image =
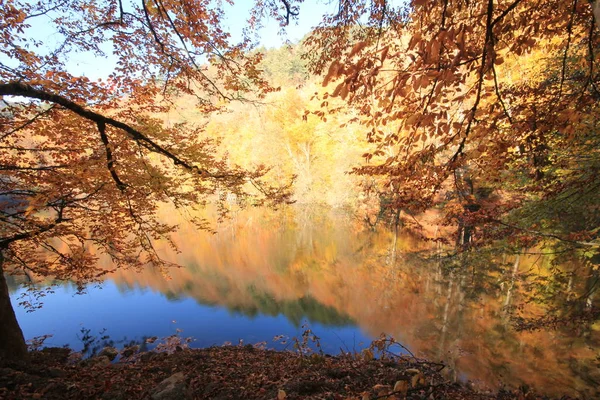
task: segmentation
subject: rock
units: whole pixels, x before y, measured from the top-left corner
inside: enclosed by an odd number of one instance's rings
[[[158,353],[152,352],[146,352],[142,354],[141,353],[140,360],[141,362],[146,363],[150,361],[155,358],[156,358],[157,354]]]
[[[192,399],[191,394],[188,389],[185,376],[182,372],[178,372],[161,382],[152,390],[151,395],[152,400],[175,400]]]
[[[67,363],[71,364],[75,364],[81,362],[82,358],[83,360],[83,356],[82,352],[76,352],[72,351],[69,355],[67,359]]]
[[[99,366],[103,366],[110,365],[110,361],[108,357],[106,356],[97,356],[82,361],[81,363],[85,366],[88,367]]]
[[[155,336],[148,338],[144,341],[147,343],[151,344],[155,342],[158,338]]]
[[[105,356],[111,361],[112,361],[116,358],[119,353],[117,349],[109,346],[110,347],[105,347],[100,351],[99,356]]]
[[[125,348],[121,353],[122,357],[126,357],[126,358],[131,356],[139,351],[139,346],[137,345],[133,345],[135,346],[130,346]]]

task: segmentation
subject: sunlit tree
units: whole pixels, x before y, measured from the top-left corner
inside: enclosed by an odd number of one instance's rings
[[[508,233],[570,242],[576,246],[597,247],[596,233],[600,222],[597,211],[598,177],[597,141],[599,84],[598,55],[600,39],[593,1],[541,1],[511,0],[468,1],[458,0],[397,2],[363,0],[341,3],[338,12],[327,17],[307,41],[309,68],[324,75],[324,83],[333,88],[322,97],[340,96],[361,115],[358,119],[373,147],[365,154],[365,164],[354,171],[359,174],[378,177],[381,191],[386,193],[387,207],[418,212],[437,206],[443,207],[447,222],[458,226],[456,244],[466,245],[476,237],[505,237]],[[506,219],[510,211],[551,199],[562,203],[560,220],[577,221],[583,210],[587,218],[572,229],[561,230],[558,224],[543,224],[542,218]],[[578,204],[574,212],[568,204]],[[486,231],[474,229],[486,225]]]
[[[175,226],[157,219],[157,208],[165,202],[177,207],[200,207],[217,191],[230,191],[239,196],[252,195],[256,201],[285,202],[290,197],[285,184],[273,188],[261,180],[268,168],[247,170],[217,158],[213,140],[200,139],[201,128],[183,123],[168,125],[155,116],[168,111],[177,96],[190,95],[196,103],[198,113],[210,114],[229,101],[258,99],[271,90],[259,71],[260,52],[249,56],[250,40],[242,37],[237,44],[222,27],[224,12],[220,2],[156,0],[105,0],[92,2],[76,0],[24,1],[0,2],[0,93],[2,100],[0,119],[0,330],[0,359],[25,357],[26,346],[11,305],[4,275],[6,271],[48,276],[82,284],[107,272],[97,266],[98,257],[109,257],[116,268],[166,265],[152,245],[154,241],[167,238]],[[248,38],[262,14],[273,14],[284,24],[298,12],[286,0],[257,2],[249,18]],[[68,66],[72,56],[84,57],[97,63],[116,63],[108,78],[93,80],[73,73]],[[206,228],[205,221],[195,220],[197,227]],[[52,31],[54,42],[41,32]]]

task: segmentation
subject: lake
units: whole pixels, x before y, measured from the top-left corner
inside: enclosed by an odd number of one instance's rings
[[[86,342],[98,347],[110,339],[119,347],[155,336],[164,337],[174,334],[193,338],[192,347],[202,347],[230,343],[261,344],[268,348],[293,349],[293,337],[300,338],[305,329],[310,328],[319,338],[323,350],[328,353],[359,352],[382,333],[391,335],[417,356],[446,363],[449,378],[472,381],[480,387],[498,388],[505,384],[515,387],[526,385],[549,395],[568,394],[591,397],[600,396],[600,324],[596,323],[520,332],[515,329],[515,315],[538,317],[561,302],[534,293],[546,293],[531,285],[536,282],[548,282],[549,261],[537,254],[517,256],[484,251],[470,256],[448,257],[435,243],[422,241],[415,235],[401,231],[398,236],[386,229],[369,230],[348,211],[296,206],[269,213],[254,209],[234,212],[231,219],[215,224],[216,234],[195,231],[182,216],[170,215],[183,225],[173,238],[182,252],[177,253],[163,243],[156,243],[157,250],[168,259],[183,266],[167,272],[150,268],[140,271],[118,271],[111,273],[101,285],[91,285],[81,295],[73,285],[63,284],[42,299],[43,307],[33,312],[16,306],[16,313],[26,339],[51,334],[44,345],[57,346],[68,345],[80,351]],[[22,301],[37,302],[14,279],[9,279],[13,305]],[[585,293],[585,278],[569,282],[569,290]]]

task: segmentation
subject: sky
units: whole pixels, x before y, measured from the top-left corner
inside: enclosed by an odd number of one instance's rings
[[[289,26],[286,27],[284,35],[279,34],[281,30],[278,22],[271,18],[266,21],[265,26],[261,32],[261,44],[268,48],[279,47],[288,41],[293,43],[297,42],[305,36],[310,30],[321,22],[322,17],[325,13],[335,11],[336,7],[335,2],[324,0],[307,0],[300,5],[299,16],[295,21],[291,21]],[[225,25],[234,38],[239,38],[243,27],[249,14],[249,9],[252,1],[248,0],[236,1],[234,6],[230,7],[226,7],[227,21]]]
[[[299,16],[286,27],[283,34],[278,21],[268,17],[263,23],[264,27],[260,31],[260,45],[269,48],[277,48],[289,42],[294,44],[301,39],[314,27],[320,23],[323,15],[328,12],[335,12],[336,3],[329,0],[307,0],[300,5]],[[68,70],[75,75],[83,75],[93,80],[100,78],[106,79],[115,66],[115,61],[110,56],[106,59],[99,59],[90,54],[83,53],[72,56],[67,65]],[[225,4],[226,20],[223,28],[229,32],[234,40],[241,39],[243,29],[249,16],[249,11],[254,1],[248,0],[237,0],[233,6]],[[51,26],[36,27],[31,31],[36,31],[38,35],[43,36],[50,46],[55,45],[60,39],[60,35],[51,31]],[[110,54],[110,46],[105,51]]]
[[[296,43],[321,22],[323,15],[336,13],[338,5],[336,0],[305,0],[300,5],[298,17],[290,21],[289,25],[282,31],[278,21],[272,18],[266,18],[263,22],[264,27],[259,31],[260,40],[259,45],[269,48],[277,48],[287,43]],[[107,42],[103,50],[107,54],[107,58],[100,58],[88,53],[70,54],[66,64],[68,71],[74,75],[85,76],[92,80],[106,79],[115,68],[116,60],[111,56],[112,52],[111,44]],[[234,42],[239,41],[250,14],[250,9],[256,0],[235,0],[233,5],[223,2],[226,17],[222,27],[230,33]],[[58,32],[48,16],[42,16],[29,20],[32,26],[26,32],[30,37],[42,41],[49,52],[58,47],[62,42],[63,38]],[[13,66],[14,62],[0,55],[0,61],[6,65]],[[406,0],[390,0],[391,4],[402,5]],[[140,0],[130,0],[135,3]]]

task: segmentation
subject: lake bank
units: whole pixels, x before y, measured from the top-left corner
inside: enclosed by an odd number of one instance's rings
[[[182,399],[379,399],[511,399],[548,399],[523,390],[513,391],[501,390],[497,392],[475,390],[472,385],[455,383],[445,379],[441,373],[443,365],[407,357],[385,360],[362,356],[303,355],[298,353],[264,350],[248,345],[192,349],[177,347],[174,352],[149,352],[133,354],[113,364],[105,355],[77,362],[69,360],[69,349],[53,348],[30,352],[30,363],[0,364],[0,399],[100,399],[123,400],[151,398],[155,400]]]

